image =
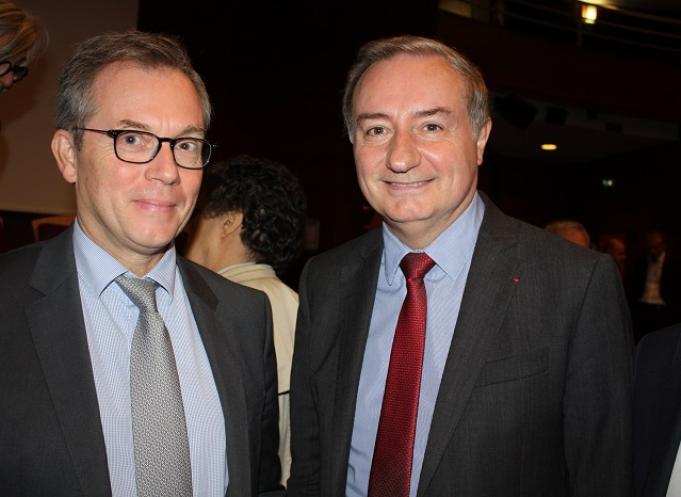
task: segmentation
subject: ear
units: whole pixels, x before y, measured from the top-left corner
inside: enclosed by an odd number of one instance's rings
[[[243,211],[230,211],[223,215],[222,222],[222,229],[221,234],[223,238],[230,236],[235,233],[240,233],[243,220]]]
[[[77,149],[71,133],[63,129],[57,129],[53,135],[51,145],[52,152],[58,167],[64,179],[69,183],[74,184],[77,180]]]
[[[482,127],[479,132],[478,137],[476,142],[477,158],[477,166],[481,165],[483,161],[484,151],[491,131],[492,125],[491,119],[488,120]]]

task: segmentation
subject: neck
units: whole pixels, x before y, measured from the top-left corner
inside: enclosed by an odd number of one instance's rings
[[[251,261],[250,256],[244,247],[242,243],[223,243],[218,246],[212,246],[200,237],[192,237],[188,244],[185,256],[192,261],[216,272],[228,266]]]

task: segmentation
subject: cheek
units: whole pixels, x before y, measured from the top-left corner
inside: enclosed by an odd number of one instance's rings
[[[369,180],[372,176],[376,176],[382,165],[385,161],[385,154],[377,147],[362,147],[355,150],[354,155],[357,175],[361,182],[362,178]]]
[[[202,170],[197,171],[181,170],[181,183],[183,186],[183,190],[188,204],[193,205],[198,195],[200,188],[203,174]]]

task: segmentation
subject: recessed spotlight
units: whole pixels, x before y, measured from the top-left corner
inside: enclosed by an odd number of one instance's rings
[[[545,151],[556,151],[558,148],[559,147],[555,144],[550,143],[546,143],[541,145],[541,149]]]
[[[589,24],[595,24],[597,17],[598,13],[596,5],[581,5],[581,16],[584,23]]]

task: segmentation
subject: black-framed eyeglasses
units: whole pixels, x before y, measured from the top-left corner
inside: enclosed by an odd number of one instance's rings
[[[16,82],[21,80],[25,78],[28,74],[29,70],[26,64],[26,60],[22,60],[18,64],[14,64],[10,61],[0,61],[0,77],[3,77],[11,71],[13,74],[13,81]]]
[[[158,154],[164,142],[168,142],[176,164],[180,167],[188,169],[200,169],[208,165],[214,145],[203,139],[191,137],[181,137],[175,138],[159,137],[152,133],[144,131],[121,129],[104,130],[88,128],[74,128],[74,130],[88,131],[105,134],[113,139],[115,153],[117,158],[125,162],[137,164],[143,164],[151,162]]]

